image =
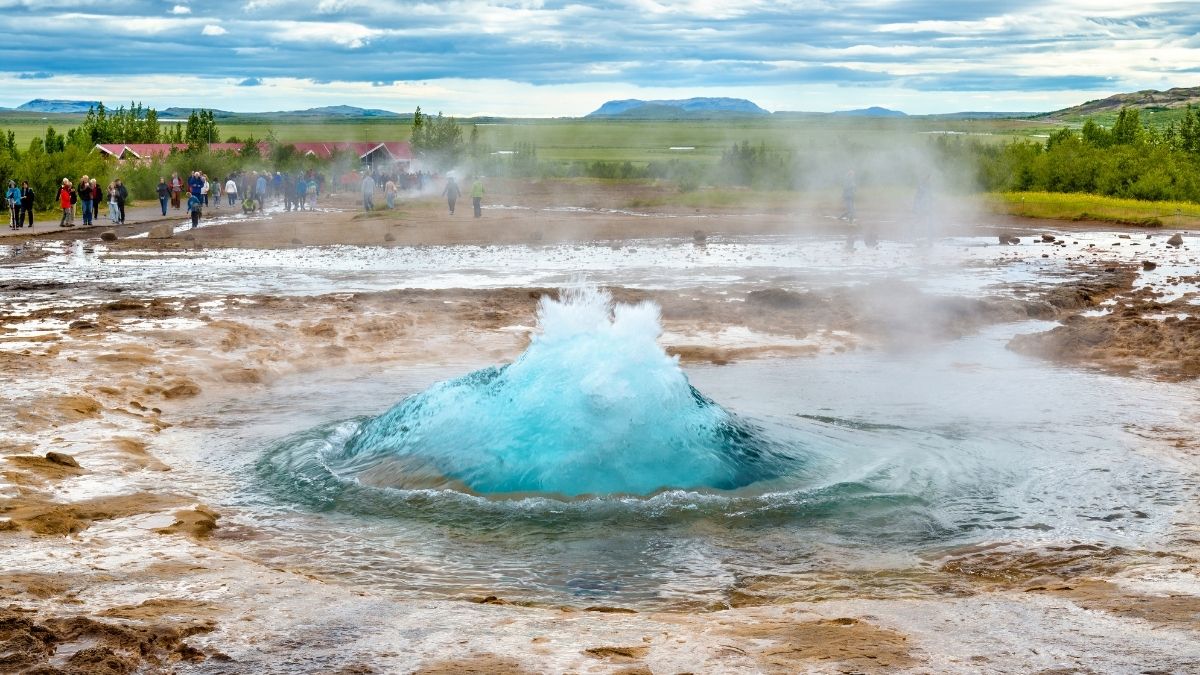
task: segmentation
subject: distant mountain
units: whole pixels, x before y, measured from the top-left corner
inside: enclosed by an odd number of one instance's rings
[[[382,109],[364,109],[352,106],[338,105],[291,111],[240,113],[218,110],[213,111],[215,119],[251,118],[290,119],[389,119],[403,117],[400,114]],[[177,119],[185,119],[192,113],[192,108],[172,107],[158,112],[160,118]]]
[[[645,100],[633,99],[609,101],[585,117],[594,117],[652,119],[664,119],[684,117],[726,116],[733,115],[769,115],[768,111],[746,99],[728,98],[692,98],[679,100]]]
[[[941,113],[922,115],[920,117],[928,119],[962,120],[1018,119],[1034,117],[1045,114],[1044,112],[1008,112],[986,111],[962,111],[964,112]]]
[[[43,99],[34,99],[14,109],[19,111],[47,113],[86,113],[90,107],[98,106],[98,101],[53,100]]]
[[[907,113],[876,106],[866,108],[841,111],[835,111],[829,114],[836,117],[907,117]]]
[[[1190,87],[1188,88],[1173,88],[1165,91],[1151,90],[1115,94],[1106,98],[1088,101],[1082,104],[1045,114],[1046,118],[1061,119],[1076,117],[1084,117],[1097,114],[1118,112],[1122,107],[1127,107],[1155,111],[1183,108],[1189,104],[1200,105],[1200,87]]]

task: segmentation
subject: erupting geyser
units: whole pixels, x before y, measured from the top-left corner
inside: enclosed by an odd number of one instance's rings
[[[664,489],[733,489],[784,473],[787,457],[773,449],[758,428],[735,417],[691,387],[676,358],[667,355],[656,341],[660,331],[658,307],[650,303],[614,305],[610,295],[593,288],[565,290],[559,300],[543,297],[538,308],[539,330],[528,349],[512,364],[480,370],[454,380],[439,383],[361,425],[344,444],[326,449],[323,464],[340,477],[379,487],[416,488],[459,486],[481,493],[549,492],[568,496],[611,493],[647,494]]]

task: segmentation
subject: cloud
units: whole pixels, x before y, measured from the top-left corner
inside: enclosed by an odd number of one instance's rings
[[[448,92],[466,108],[484,105],[473,98],[471,81],[512,82],[528,87],[589,89],[748,91],[800,105],[807,91],[824,90],[829,98],[804,105],[809,109],[855,107],[864,90],[890,95],[893,90],[920,92],[947,109],[957,108],[962,94],[976,92],[1002,100],[1007,96],[1063,90],[1100,93],[1162,86],[1166,77],[1176,86],[1195,84],[1183,78],[1200,68],[1200,16],[1186,3],[1150,0],[1140,3],[1111,0],[1013,0],[1000,4],[978,0],[839,0],[549,0],[409,0],[399,3],[370,0],[221,0],[177,5],[159,0],[0,0],[0,8],[17,8],[21,28],[0,27],[0,73],[24,80],[21,74],[86,75],[80,96],[137,75],[195,72],[200,62],[204,76],[232,82],[267,79],[272,89],[287,78],[324,83],[296,91],[306,100],[319,98],[321,89],[350,83],[354,92],[389,90],[395,82],[465,82],[462,92]]]
[[[174,15],[184,15],[191,14],[191,10],[189,7],[181,5],[176,5],[171,9],[170,13]]]
[[[53,75],[47,72],[23,72],[16,75],[17,79],[26,80],[51,79]]]
[[[240,81],[237,86],[242,87],[255,87],[263,85],[263,80],[260,78],[247,78]]]

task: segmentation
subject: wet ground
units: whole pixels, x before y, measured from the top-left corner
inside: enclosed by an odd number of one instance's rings
[[[970,231],[925,242],[885,240],[873,248],[839,234],[720,234],[705,236],[486,245],[235,247],[196,239],[171,243],[34,240],[0,248],[0,301],[5,469],[0,487],[1,589],[11,608],[3,639],[15,664],[94,670],[108,660],[184,672],[412,671],[559,672],[876,671],[1025,672],[1054,668],[1184,671],[1195,661],[1200,585],[1196,580],[1197,384],[1188,367],[1200,305],[1194,247],[1166,245],[1170,233],[1061,230],[1012,246]],[[808,456],[810,469],[793,481],[737,491],[666,492],[648,497],[492,498],[460,493],[354,488],[297,480],[269,460],[282,438],[383,410],[437,381],[515,358],[529,341],[536,295],[582,278],[613,289],[619,300],[652,300],[663,306],[664,343],[700,391]],[[151,641],[134,629],[174,631],[170,640]],[[80,467],[44,459],[50,451],[70,455]]]

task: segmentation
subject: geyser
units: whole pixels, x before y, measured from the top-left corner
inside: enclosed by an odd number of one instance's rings
[[[758,427],[733,415],[691,387],[676,358],[667,355],[656,341],[661,331],[658,307],[652,303],[614,304],[610,295],[593,287],[565,290],[559,299],[542,297],[538,310],[539,329],[527,350],[510,365],[483,369],[433,386],[361,425],[345,443],[327,448],[322,463],[339,477],[378,487],[408,488],[459,487],[480,493],[647,494],[666,489],[733,489],[785,473],[788,456],[769,442]]]

